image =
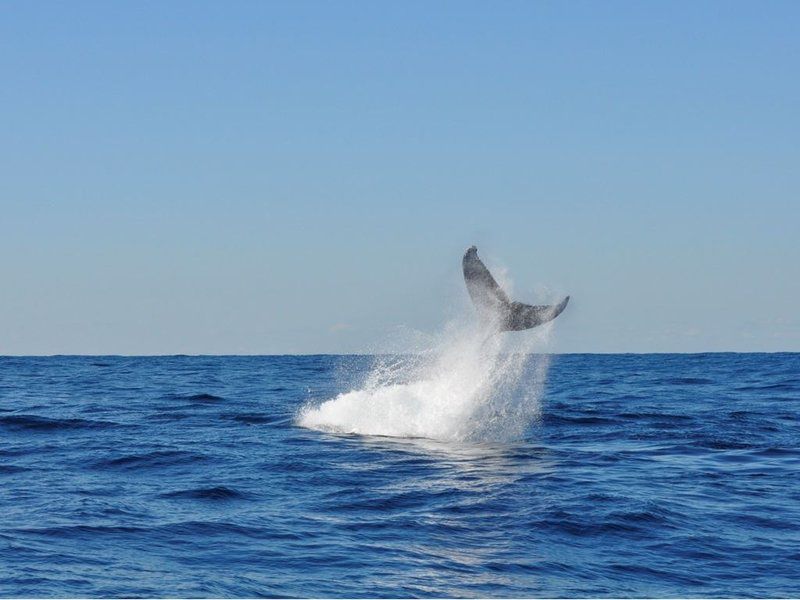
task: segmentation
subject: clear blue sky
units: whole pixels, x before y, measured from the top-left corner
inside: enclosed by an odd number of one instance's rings
[[[474,242],[488,263],[507,267],[520,300],[545,300],[569,292],[574,300],[558,321],[553,351],[615,351],[800,350],[800,2],[24,2],[0,4],[0,354],[103,353],[286,353],[367,351],[382,347],[397,325],[433,332],[467,302],[460,276],[460,254]]]

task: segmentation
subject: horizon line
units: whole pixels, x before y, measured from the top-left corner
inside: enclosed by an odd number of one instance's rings
[[[328,356],[332,357],[345,356],[395,356],[424,354],[420,352],[378,352],[374,353],[360,352],[347,352],[345,353],[261,353],[257,354],[221,353],[217,354],[209,353],[128,354],[115,354],[64,353],[44,354],[0,354],[0,359],[7,358],[38,358],[77,357],[156,358],[179,357],[285,357],[292,356],[317,357]],[[800,354],[800,350],[758,350],[752,351],[730,350],[713,350],[711,351],[683,352],[656,351],[652,352],[605,352],[601,351],[575,352],[530,352],[525,354],[534,355],[564,356],[573,355],[696,355],[719,354]]]

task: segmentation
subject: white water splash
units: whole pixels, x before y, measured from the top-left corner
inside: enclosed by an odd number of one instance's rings
[[[310,405],[301,410],[297,421],[300,426],[329,432],[456,441],[506,441],[521,438],[528,427],[540,414],[540,400],[550,356],[532,353],[546,345],[552,326],[552,322],[531,331],[516,333],[493,333],[489,327],[459,325],[453,321],[429,348],[410,357],[379,359],[363,386],[316,405]]]

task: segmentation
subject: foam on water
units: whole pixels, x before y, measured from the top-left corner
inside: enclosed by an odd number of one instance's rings
[[[550,357],[531,353],[541,349],[548,338],[552,323],[531,331],[516,333],[494,333],[491,325],[465,325],[455,321],[450,323],[428,348],[411,356],[378,359],[363,386],[320,403],[307,406],[298,415],[298,425],[312,429],[340,433],[400,437],[417,437],[451,441],[480,440],[504,441],[521,437],[528,425],[539,416],[541,391]],[[519,385],[525,372],[524,385]]]

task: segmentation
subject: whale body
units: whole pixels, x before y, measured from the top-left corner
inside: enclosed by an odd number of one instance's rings
[[[555,319],[565,308],[569,300],[569,295],[556,305],[530,305],[510,300],[478,256],[476,246],[471,246],[466,252],[462,261],[464,277],[468,292],[481,318],[490,323],[501,331],[519,331],[532,328]]]

